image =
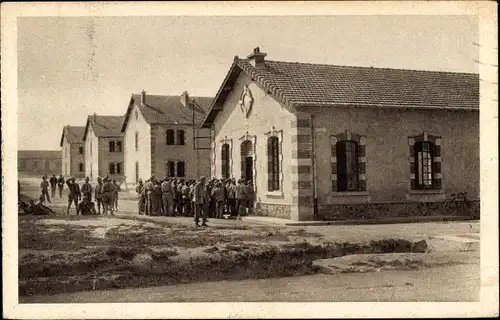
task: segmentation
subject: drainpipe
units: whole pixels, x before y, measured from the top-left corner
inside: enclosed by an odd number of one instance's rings
[[[312,164],[312,178],[313,186],[312,184],[313,196],[313,220],[317,220],[318,205],[317,196],[317,183],[316,179],[317,175],[316,170],[316,164],[315,143],[315,115],[312,111],[311,116],[311,128],[312,158],[311,156]]]

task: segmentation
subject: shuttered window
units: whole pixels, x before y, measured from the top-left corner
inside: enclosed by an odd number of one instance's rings
[[[230,161],[229,156],[230,148],[228,143],[222,145],[221,152],[221,174],[223,179],[226,179],[230,177]]]
[[[166,164],[166,173],[168,177],[175,177],[175,162],[173,161],[168,161]]]
[[[415,153],[415,158],[416,170],[415,174],[418,189],[428,189],[433,188],[433,151],[434,147],[432,143],[423,141],[421,142],[417,142],[414,147]]]
[[[183,178],[184,176],[185,178],[185,163],[182,161],[178,161],[177,164],[177,177]]]
[[[177,133],[177,141],[178,145],[185,145],[185,131],[183,130],[178,130]]]
[[[359,172],[358,149],[358,142],[346,140],[337,142],[336,146],[337,168],[337,191],[341,192],[344,191],[359,191]]]
[[[274,136],[267,139],[267,145],[268,169],[268,191],[276,191],[280,190],[280,174],[279,151],[279,138]]]
[[[174,130],[170,129],[166,130],[166,145],[174,145],[175,143],[175,134]]]

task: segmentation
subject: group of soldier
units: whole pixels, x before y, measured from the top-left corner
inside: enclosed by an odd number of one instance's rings
[[[153,216],[173,216],[177,215],[190,216],[194,216],[194,222],[196,226],[199,226],[200,219],[202,219],[202,226],[207,226],[206,222],[208,217],[213,218],[234,217],[249,213],[252,210],[254,202],[254,189],[251,181],[246,181],[241,179],[236,183],[236,179],[217,179],[213,178],[207,181],[206,177],[201,177],[198,181],[170,179],[166,177],[162,180],[158,180],[154,176],[144,182],[140,179],[135,191],[139,194],[138,204],[138,213]]]
[[[61,174],[58,179],[54,174],[48,181],[46,176],[42,176],[41,188],[40,203],[48,202],[51,203],[51,198],[49,194],[49,187],[50,185],[52,198],[54,198],[58,188],[59,192],[61,198],[65,183],[68,188],[68,204],[66,214],[69,214],[72,205],[74,204],[77,215],[101,214],[101,207],[103,215],[113,215],[113,212],[118,210],[118,194],[120,187],[116,180],[106,177],[97,179],[97,185],[93,188],[88,177],[85,180],[81,187],[76,181],[74,177],[65,180]],[[97,212],[95,204],[91,199],[94,192],[94,198],[97,204]]]

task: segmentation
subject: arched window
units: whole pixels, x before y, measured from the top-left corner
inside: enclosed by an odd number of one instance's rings
[[[168,161],[166,164],[166,173],[168,177],[175,177],[175,162],[173,161]]]
[[[177,139],[178,145],[185,145],[185,131],[183,130],[177,130]]]
[[[337,173],[337,191],[341,192],[344,191],[359,191],[359,172],[358,149],[358,143],[355,141],[347,140],[337,142],[336,147]]]
[[[113,141],[109,141],[109,152],[115,152],[115,142]]]
[[[185,163],[182,161],[178,161],[177,164],[177,177],[185,177]]]
[[[276,191],[280,190],[280,174],[279,151],[279,137],[273,136],[267,139],[267,145],[268,169],[268,191]]]
[[[170,129],[166,130],[166,145],[174,145],[175,143],[175,134],[174,130]]]
[[[222,179],[226,179],[230,177],[230,154],[229,156],[230,148],[228,143],[222,145],[221,152],[221,169]]]
[[[428,189],[433,188],[433,179],[434,175],[433,168],[434,146],[431,142],[425,141],[421,141],[414,144],[415,155],[415,165],[416,163],[415,172],[416,180],[418,189]]]
[[[115,174],[115,165],[114,163],[110,163],[109,166],[109,174]]]

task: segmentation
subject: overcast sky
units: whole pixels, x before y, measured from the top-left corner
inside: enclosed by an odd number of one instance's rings
[[[19,149],[58,149],[63,125],[85,125],[87,114],[123,115],[131,94],[138,93],[143,89],[152,94],[179,95],[186,89],[191,95],[214,96],[222,82],[235,56],[246,57],[257,45],[268,54],[267,59],[331,64],[464,72],[478,72],[477,65],[472,61],[477,59],[478,24],[476,19],[468,16],[359,16],[297,17],[189,17],[19,18],[18,23],[18,93]]]

